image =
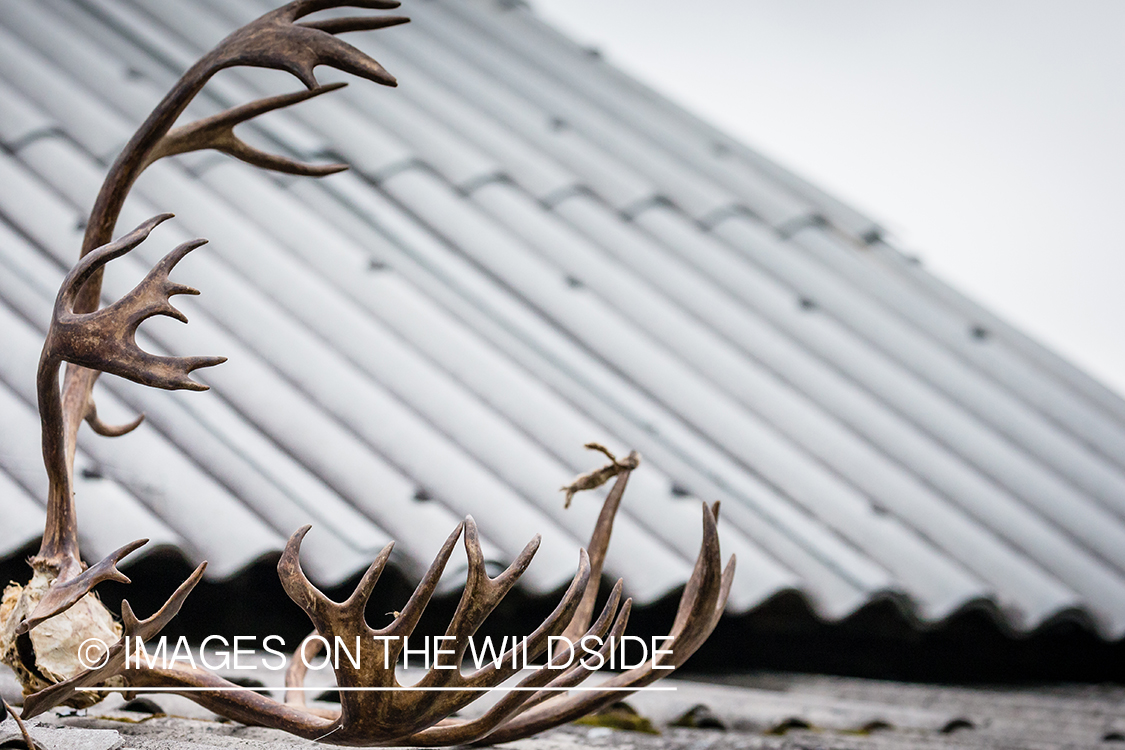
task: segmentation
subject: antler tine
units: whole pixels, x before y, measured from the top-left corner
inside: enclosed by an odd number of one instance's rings
[[[278,10],[285,13],[289,20],[296,20],[319,11],[345,7],[381,10],[390,10],[400,7],[402,3],[397,0],[295,0]]]
[[[358,31],[376,30],[402,24],[409,22],[409,18],[398,16],[382,16],[380,17],[355,17],[327,19],[320,21],[302,22],[298,25],[323,31],[327,33],[334,34]]]
[[[367,604],[379,580],[394,547],[395,542],[391,541],[384,547],[376,558],[364,573],[352,594],[341,605],[341,611],[345,617],[352,617],[363,620]]]
[[[315,2],[298,0],[267,14],[231,34],[200,62],[212,71],[237,65],[273,68],[291,73],[311,90],[318,85],[313,70],[320,65],[326,65],[384,85],[393,86],[398,83],[379,63],[350,45],[336,38],[333,34],[362,28],[380,28],[407,22],[407,18],[387,17],[377,24],[361,26],[366,19],[342,19],[329,23],[294,23],[298,19],[316,11],[334,8],[350,7],[388,9],[386,3],[375,3],[358,0]]]
[[[503,587],[504,594],[500,595],[501,600],[527,569],[538,550],[541,542],[541,535],[535,534],[514,561],[502,572],[490,581],[499,587]]]
[[[149,539],[140,539],[123,546],[76,577],[57,583],[49,588],[34,610],[16,629],[16,634],[21,635],[29,631],[40,623],[65,611],[75,604],[101,582],[111,580],[127,584],[131,582],[129,578],[119,571],[116,566],[126,556],[147,543]]]
[[[377,632],[381,635],[396,637],[410,636],[429,603],[456,544],[466,524],[462,521],[447,538],[435,559],[403,608],[390,625]],[[393,659],[397,659],[401,646],[393,649]]]
[[[301,544],[312,525],[306,525],[297,530],[289,539],[277,565],[278,574],[283,588],[292,601],[302,609],[321,633],[331,632],[332,626],[338,618],[339,605],[328,598],[308,579],[300,565],[299,557]],[[389,556],[389,549],[385,548],[373,565],[380,563],[380,557],[385,564],[385,554]]]
[[[720,546],[717,529],[718,501],[711,507],[703,504],[703,538],[700,552],[679,603],[671,632],[672,637],[678,637],[687,627],[697,610],[696,601],[715,586],[715,578],[725,578],[728,574],[720,568],[721,562],[719,555]],[[728,564],[729,576],[733,576],[734,556]],[[722,580],[719,584],[720,590],[719,597],[725,604],[725,598],[722,594]],[[703,612],[709,619],[712,615],[703,608]]]
[[[122,601],[123,637],[109,649],[101,666],[86,670],[65,681],[56,683],[25,698],[23,708],[23,718],[31,718],[59,705],[78,690],[101,684],[106,680],[121,673],[129,654],[125,652],[126,643],[131,639],[147,640],[156,636],[178,613],[185,599],[200,581],[207,566],[205,561],[183,582],[156,613],[144,620],[138,620],[127,601]]]
[[[110,425],[101,420],[97,412],[95,401],[91,396],[88,401],[87,410],[84,418],[87,423],[96,434],[106,437],[119,437],[130,433],[143,423],[146,416],[142,413],[128,423],[117,425]]]
[[[305,575],[299,561],[301,542],[312,526],[306,525],[293,534],[288,541],[277,566],[278,572],[283,588],[291,599],[303,609],[310,618],[318,632],[331,632],[338,623],[347,622],[366,628],[372,635],[374,631],[367,626],[364,614],[367,603],[385,567],[394,547],[393,541],[386,545],[367,569],[351,595],[342,603],[334,602],[321,592]]]
[[[144,241],[155,227],[167,220],[175,216],[171,213],[161,213],[149,219],[115,241],[106,243],[84,255],[67,275],[62,284],[56,303],[56,309],[72,313],[76,312],[76,302],[84,285],[90,278],[110,261],[127,253]]]
[[[347,83],[339,82],[291,93],[260,99],[171,130],[163,137],[146,157],[145,166],[165,157],[206,149],[216,150],[263,169],[303,176],[323,176],[346,170],[347,164],[338,163],[319,165],[309,164],[259,150],[249,145],[235,135],[234,130],[236,126],[265,113],[293,105],[344,87]]]

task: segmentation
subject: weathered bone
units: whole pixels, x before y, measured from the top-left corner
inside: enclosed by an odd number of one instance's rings
[[[67,610],[100,583],[107,580],[111,580],[126,584],[131,583],[130,579],[117,569],[117,564],[125,557],[148,542],[147,538],[128,543],[76,577],[63,581],[56,580],[32,612],[16,629],[16,635],[24,635],[38,624]]]
[[[126,600],[122,601],[122,614],[123,636],[118,642],[109,647],[104,663],[97,667],[88,669],[65,681],[57,683],[25,698],[22,713],[23,718],[33,717],[65,702],[69,696],[77,691],[94,687],[123,672],[127,657],[126,644],[153,639],[177,615],[188,595],[201,580],[207,564],[204,562],[182,583],[157,612],[144,620],[138,620]]]

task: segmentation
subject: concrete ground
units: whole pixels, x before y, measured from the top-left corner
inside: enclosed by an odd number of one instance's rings
[[[709,684],[678,679],[657,683],[671,690],[636,693],[626,699],[628,706],[588,724],[573,724],[509,746],[521,750],[573,750],[577,748],[614,748],[618,750],[702,750],[796,748],[803,750],[1043,750],[1088,748],[1102,750],[1125,748],[1125,687],[1080,685],[1015,688],[959,688],[831,677],[766,673],[716,677]],[[234,748],[245,750],[278,750],[316,745],[274,730],[244,725],[220,718],[177,695],[157,694],[129,705],[117,694],[85,711],[59,709],[30,722],[31,734],[44,750],[170,750]],[[0,723],[0,748],[19,747],[16,724],[10,718]],[[9,702],[18,701],[18,689],[10,673],[0,672],[0,692]],[[327,675],[313,675],[310,684],[330,687]]]

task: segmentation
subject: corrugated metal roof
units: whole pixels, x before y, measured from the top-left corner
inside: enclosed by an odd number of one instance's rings
[[[307,521],[316,527],[305,548],[312,576],[327,585],[354,575],[389,538],[398,539],[398,564],[417,574],[461,514],[478,517],[491,559],[506,563],[536,531],[545,541],[523,585],[542,594],[566,582],[598,509],[588,500],[565,511],[555,488],[595,462],[580,446],[592,438],[647,459],[632,481],[606,566],[643,603],[683,584],[698,543],[698,498],[723,501],[722,546],[742,559],[730,602],[741,613],[784,591],[797,590],[826,619],[841,619],[877,598],[892,597],[922,622],[937,622],[969,606],[990,605],[1007,626],[1022,632],[1063,616],[1087,618],[1105,638],[1125,635],[1125,404],[1109,390],[933,278],[881,239],[877,224],[690,115],[556,33],[518,3],[443,0],[408,4],[412,25],[348,39],[386,64],[401,82],[395,92],[360,84],[243,127],[247,139],[304,159],[342,158],[354,170],[319,180],[269,177],[211,154],[157,164],[139,181],[120,221],[123,228],[167,209],[178,218],[106,275],[107,299],[123,293],[166,248],[195,234],[212,240],[177,272],[204,294],[183,303],[189,327],[146,324],[143,346],[156,352],[225,354],[231,361],[199,376],[215,388],[206,395],[156,393],[108,377],[99,382],[99,406],[108,417],[146,411],[149,423],[132,436],[110,441],[84,434],[77,491],[88,552],[97,556],[141,535],[212,562],[211,575],[232,576]],[[269,9],[267,0],[193,0],[155,5],[126,0],[9,0],[0,14],[0,415],[1,555],[34,539],[44,512],[32,379],[51,299],[79,244],[81,221],[112,157],[182,69],[236,26]],[[188,114],[197,117],[291,86],[276,74],[235,68],[210,83]]]

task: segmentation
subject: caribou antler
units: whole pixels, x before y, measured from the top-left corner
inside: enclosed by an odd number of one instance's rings
[[[305,707],[303,693],[293,689],[282,704],[212,674],[176,663],[153,665],[125,654],[120,642],[109,650],[108,664],[28,697],[23,715],[31,717],[62,701],[80,687],[104,683],[114,676],[132,690],[148,687],[181,688],[183,695],[230,719],[279,729],[333,745],[437,746],[507,742],[565,723],[609,704],[665,675],[685,662],[711,633],[724,609],[734,571],[733,560],[722,570],[716,526],[717,508],[703,507],[703,544],[665,644],[666,654],[604,682],[602,688],[569,699],[564,693],[597,671],[582,661],[569,666],[574,657],[569,646],[533,670],[481,717],[466,720],[447,718],[489,689],[519,673],[519,666],[542,655],[551,637],[574,632],[573,645],[594,638],[603,664],[624,635],[632,600],[621,601],[622,582],[617,580],[597,620],[592,624],[582,605],[598,596],[590,558],[604,559],[615,511],[629,475],[624,471],[606,500],[591,542],[591,556],[581,551],[578,572],[553,612],[533,633],[475,672],[464,675],[462,666],[469,640],[531,562],[539,542],[535,538],[503,573],[492,579],[486,574],[476,524],[470,516],[453,531],[401,612],[384,629],[372,629],[363,613],[393,548],[390,544],[379,554],[345,602],[333,602],[308,581],[299,564],[300,545],[310,527],[299,529],[290,539],[277,567],[286,592],[307,614],[317,630],[301,646],[287,674],[287,687],[299,689],[309,662],[326,642],[356,644],[355,662],[348,656],[333,664],[342,702],[339,712]],[[445,634],[450,646],[436,654],[426,675],[416,685],[402,686],[394,675],[397,660],[427,605],[456,544],[462,534],[469,564],[466,587]],[[136,625],[127,611],[125,634],[147,636]],[[156,617],[171,608],[186,584]]]
[[[302,176],[323,176],[346,170],[347,164],[310,165],[278,155],[266,153],[247,144],[234,134],[234,127],[264,113],[292,105],[345,87],[346,83],[341,82],[297,92],[266,98],[224,111],[215,115],[169,131],[146,157],[146,165],[164,157],[207,149],[213,149],[235,157],[247,163],[264,169]]]
[[[49,478],[47,526],[30,585],[5,591],[6,618],[0,625],[0,659],[13,666],[26,687],[23,717],[32,717],[61,704],[90,706],[107,690],[173,689],[231,719],[283,729],[299,736],[342,745],[430,746],[508,741],[569,721],[642,687],[685,662],[713,630],[725,605],[734,571],[733,561],[722,570],[716,526],[718,507],[703,507],[703,543],[663,652],[649,663],[613,677],[599,689],[569,698],[565,693],[596,671],[583,659],[573,664],[577,646],[593,638],[599,648],[583,652],[607,659],[625,630],[631,608],[618,579],[596,621],[593,617],[599,582],[615,518],[630,474],[641,462],[635,452],[620,460],[599,443],[585,446],[604,453],[611,463],[565,485],[567,506],[576,492],[595,488],[614,478],[586,551],[580,551],[577,572],[553,612],[532,633],[474,672],[462,672],[472,637],[532,562],[540,540],[536,536],[500,576],[488,577],[476,524],[469,516],[449,536],[409,600],[386,627],[374,630],[365,620],[365,608],[391,553],[391,544],[380,553],[346,601],[334,602],[317,589],[301,570],[299,554],[308,526],[292,534],[277,567],[285,592],[305,611],[315,627],[289,668],[285,703],[242,689],[209,672],[130,654],[129,644],[155,637],[176,614],[204,573],[204,562],[150,619],[138,620],[124,601],[120,625],[91,592],[102,581],[130,582],[116,566],[146,540],[130,542],[87,570],[80,559],[72,489],[76,433],[83,419],[100,435],[117,436],[136,428],[143,416],[117,427],[99,420],[91,389],[102,371],[158,388],[206,390],[190,376],[196,369],[220,364],[225,358],[156,356],[141,349],[134,338],[140,323],[159,314],[187,322],[169,298],[199,292],[168,279],[176,264],[205,240],[186,242],[168,253],[130,293],[99,311],[103,267],[140,244],[170,213],[155,217],[114,242],[110,240],[127,193],[142,170],[160,158],[202,149],[219,150],[260,168],[318,177],[346,168],[340,164],[310,165],[253,148],[235,135],[234,128],[260,115],[339,89],[342,84],[319,86],[313,72],[318,65],[328,65],[381,84],[395,85],[394,79],[375,61],[334,37],[338,33],[389,27],[408,20],[394,15],[300,21],[315,11],[345,7],[389,10],[399,4],[385,0],[296,0],[235,31],[186,72],[134,135],[110,169],[88,221],[79,261],[60,288],[39,365],[38,387],[44,459]],[[429,602],[456,545],[463,535],[468,564],[466,586],[442,639],[450,646],[436,653],[418,685],[400,685],[395,666]],[[174,129],[178,117],[216,71],[235,66],[268,67],[290,72],[308,88],[304,91],[265,98]],[[355,644],[357,654],[334,664],[342,705],[335,713],[306,706],[301,688],[308,658],[329,638]],[[449,717],[485,691],[500,686],[546,650],[548,658],[483,715],[470,721]],[[97,666],[79,670],[79,648],[92,641],[109,643]],[[42,667],[37,654],[48,651],[68,657],[52,671]],[[570,645],[554,655],[549,646],[556,637]],[[61,394],[58,374],[65,361],[67,369]],[[66,627],[47,627],[57,617]]]

